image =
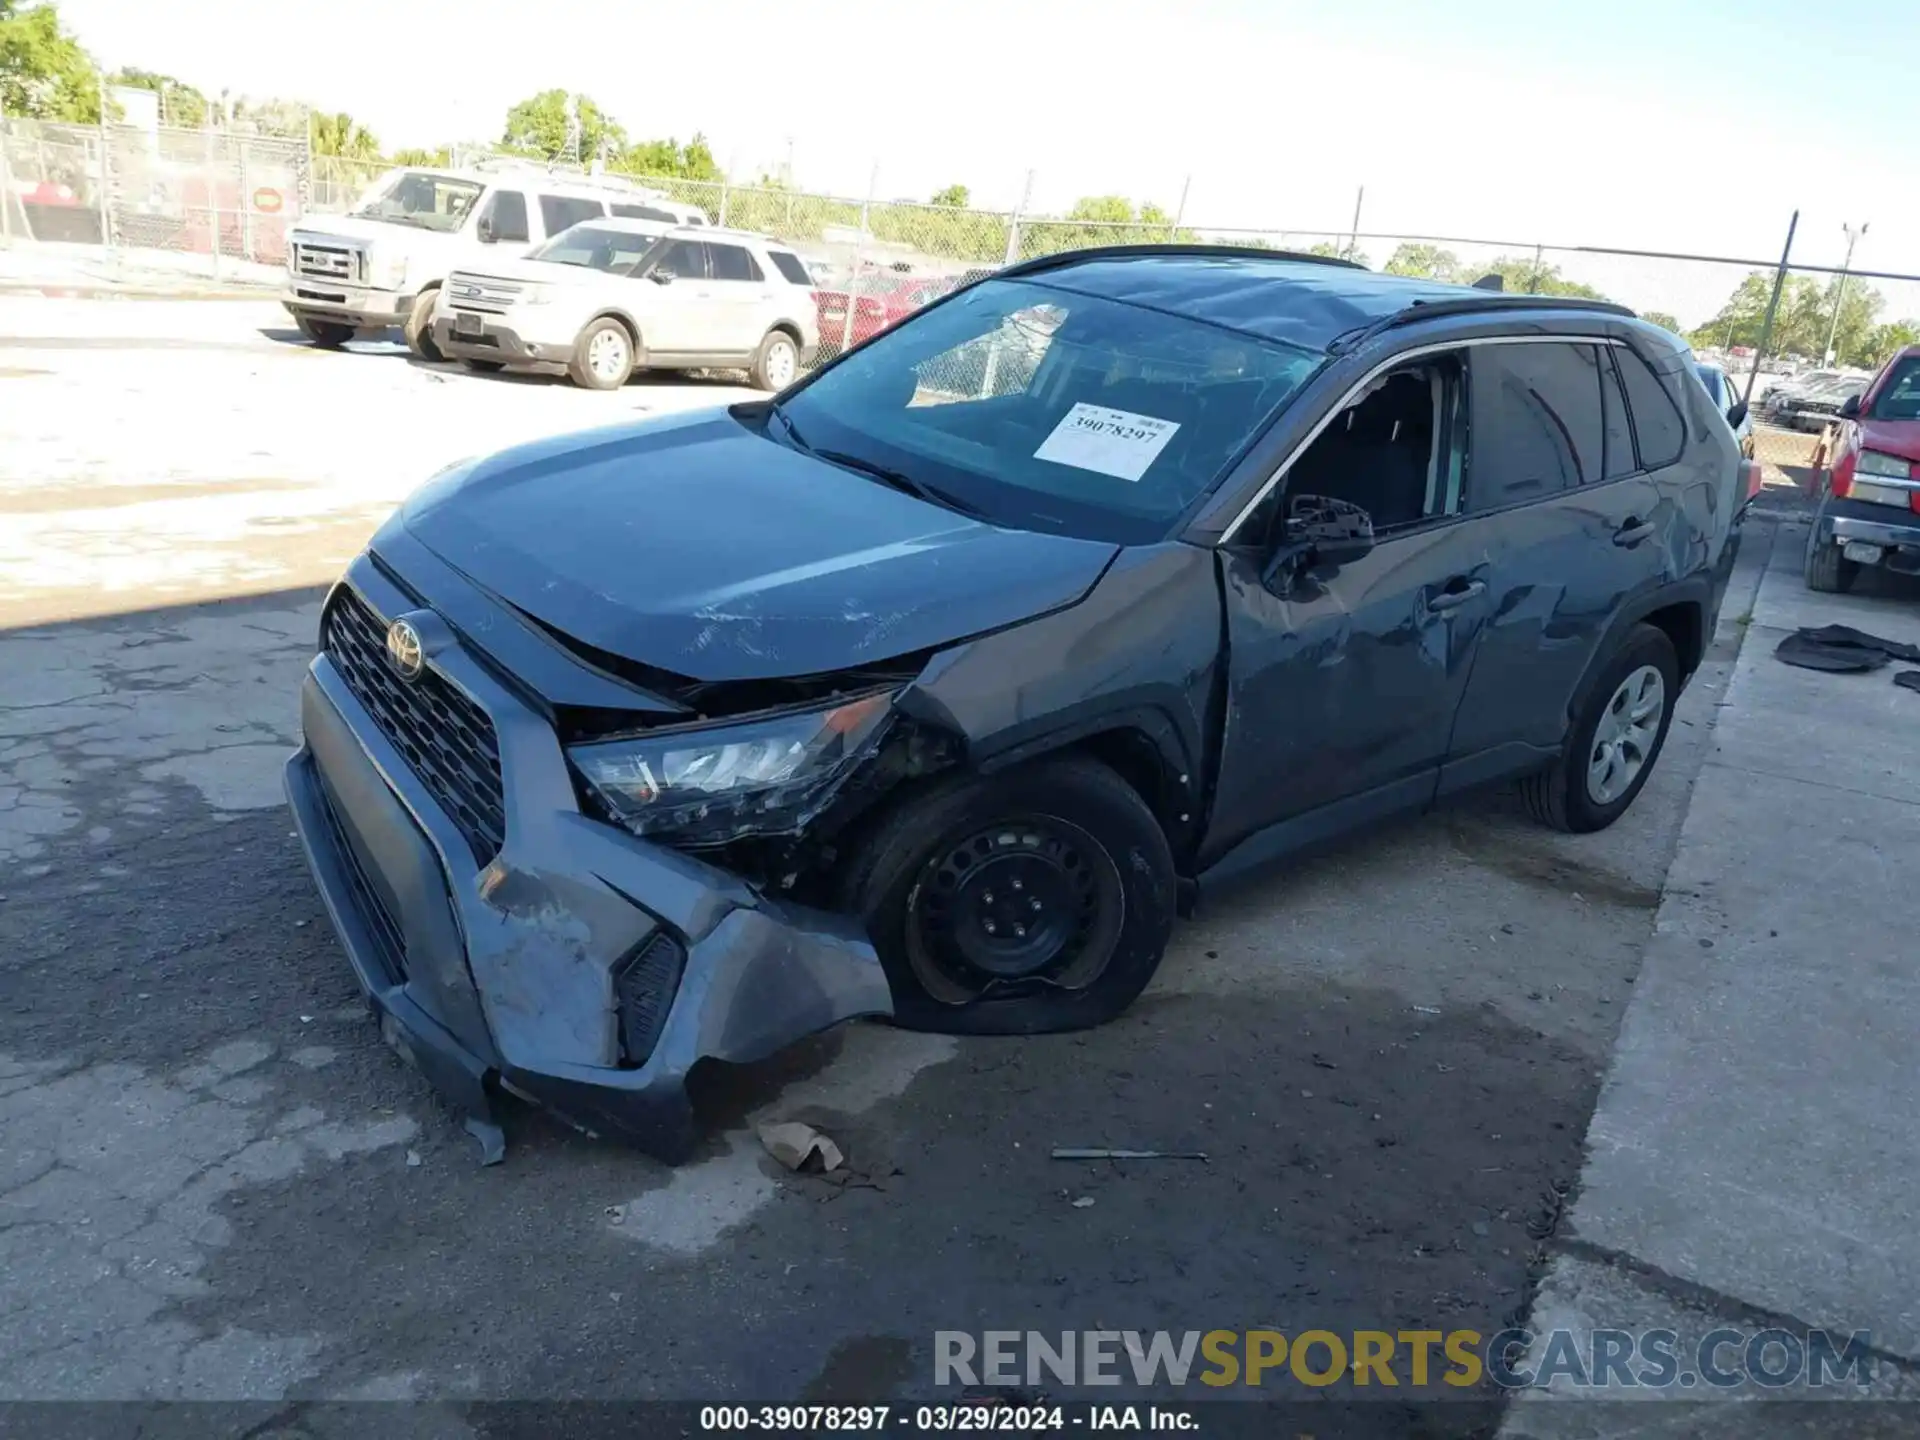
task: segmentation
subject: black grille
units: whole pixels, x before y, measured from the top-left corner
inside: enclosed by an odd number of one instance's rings
[[[322,783],[321,788],[321,807],[332,844],[343,860],[355,908],[370,932],[381,964],[390,983],[398,984],[406,979],[405,948],[402,933],[394,917],[367,875],[339,820],[333,798]]]
[[[636,1067],[645,1064],[657,1043],[678,988],[686,957],[682,945],[663,931],[650,938],[617,973],[615,983],[619,1007],[623,1062]]]
[[[414,680],[402,680],[386,659],[386,623],[354,592],[339,588],[322,624],[322,646],[348,686],[465,837],[479,866],[487,864],[499,852],[505,837],[504,796],[496,733],[486,714],[430,665]]]

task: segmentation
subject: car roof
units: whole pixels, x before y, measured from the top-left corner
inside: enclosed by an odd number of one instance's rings
[[[658,236],[673,232],[680,228],[673,221],[606,215],[590,217],[577,222],[567,229],[589,228],[648,236]]]
[[[1325,351],[1340,339],[1406,315],[1417,307],[1450,303],[1464,309],[1515,311],[1575,308],[1631,316],[1623,307],[1551,296],[1507,295],[1468,287],[1371,271],[1350,262],[1236,247],[1168,245],[1073,252],[1003,269],[999,275],[1123,302],[1237,330],[1259,338]]]
[[[768,245],[775,248],[788,249],[792,247],[763,233],[740,229],[698,224],[677,227],[673,233],[677,236],[684,235],[688,238],[696,238],[709,241],[717,240]]]

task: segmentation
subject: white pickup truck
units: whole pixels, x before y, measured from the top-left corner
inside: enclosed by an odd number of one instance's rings
[[[455,268],[484,268],[490,259],[521,255],[579,222],[611,216],[670,225],[705,225],[708,218],[701,210],[616,177],[561,173],[526,161],[489,161],[473,168],[403,167],[384,173],[346,214],[305,216],[290,233],[283,303],[304,335],[318,345],[335,349],[360,332],[400,326],[413,353],[439,360],[430,327],[440,287]]]

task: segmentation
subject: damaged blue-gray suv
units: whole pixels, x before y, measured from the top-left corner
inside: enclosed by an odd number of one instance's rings
[[[411,498],[330,593],[303,698],[304,741],[286,776],[300,835],[329,912],[385,1032],[492,1146],[500,1090],[673,1159],[697,1140],[685,1080],[701,1060],[747,1062],[852,1016],[951,1032],[1038,1033],[1104,1022],[1140,994],[1202,884],[1488,781],[1517,780],[1542,821],[1575,832],[1608,826],[1640,792],[1712,630],[1738,539],[1741,455],[1678,339],[1613,305],[1458,288],[1261,251],[1168,245],[1083,252],[1015,266],[960,289],[768,400],[545,440],[450,468]]]

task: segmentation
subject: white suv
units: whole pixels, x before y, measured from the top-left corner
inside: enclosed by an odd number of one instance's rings
[[[636,220],[606,219],[579,224],[523,258],[449,276],[432,321],[432,342],[438,350],[480,369],[521,368],[565,371],[578,386],[609,391],[624,385],[635,369],[748,369],[755,387],[777,391],[792,382],[817,351],[818,328],[811,276],[798,254],[758,233],[709,227],[664,226]]]
[[[617,177],[564,174],[525,161],[497,160],[473,168],[403,167],[384,174],[347,215],[307,216],[291,231],[283,303],[305,335],[316,344],[334,349],[360,331],[401,326],[414,353],[437,360],[429,328],[438,290],[452,269],[492,262],[493,257],[519,254],[585,220],[616,216],[669,226],[705,224],[703,212]]]

